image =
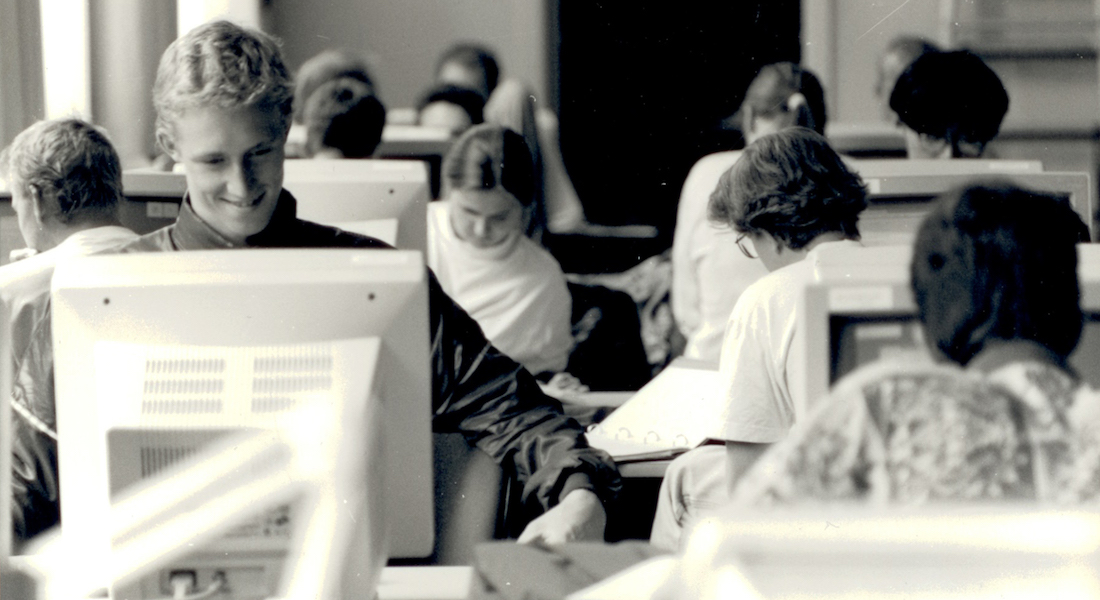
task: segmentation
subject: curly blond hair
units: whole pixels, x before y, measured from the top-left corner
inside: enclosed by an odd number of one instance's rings
[[[242,27],[227,21],[214,21],[200,26],[174,41],[162,55],[153,90],[153,101],[157,113],[156,124],[157,137],[172,136],[172,123],[184,111],[191,108],[212,106],[227,109],[250,106],[273,110],[281,117],[283,130],[289,130],[293,99],[292,77],[285,65],[276,39],[262,32]]]

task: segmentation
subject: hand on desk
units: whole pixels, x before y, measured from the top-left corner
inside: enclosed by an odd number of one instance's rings
[[[572,491],[555,506],[542,515],[530,522],[518,538],[518,543],[529,543],[540,541],[549,544],[560,544],[572,541],[603,541],[607,518],[604,509],[596,494],[589,490],[577,489]]]
[[[547,395],[560,401],[569,402],[571,398],[589,391],[588,387],[584,385],[581,381],[574,376],[566,372],[558,372],[546,383],[539,384],[543,392]]]

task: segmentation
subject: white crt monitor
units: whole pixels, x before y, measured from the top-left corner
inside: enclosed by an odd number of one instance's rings
[[[805,389],[811,402],[821,398],[837,380],[858,367],[885,358],[913,361],[931,361],[932,357],[925,343],[910,282],[910,266],[912,250],[909,246],[867,248],[829,248],[819,252],[815,283],[808,287],[800,308],[799,325],[804,331],[806,348]],[[1096,367],[1100,362],[1100,244],[1078,244],[1078,274],[1084,323],[1081,339],[1069,362],[1084,381],[1095,387],[1100,385],[1100,371]]]
[[[287,159],[284,164],[284,188],[293,194],[298,201],[297,214],[299,218],[332,226],[377,238],[401,249],[427,251],[427,205],[431,198],[430,183],[426,165],[421,161],[325,159]]]
[[[66,543],[79,544],[95,555],[109,551],[104,527],[111,503],[133,484],[172,466],[198,448],[243,427],[272,427],[282,414],[319,395],[361,388],[359,379],[372,377],[383,412],[384,499],[390,557],[429,556],[433,546],[432,464],[430,431],[431,389],[426,272],[420,253],[388,250],[284,249],[180,252],[85,257],[60,265],[53,279],[53,322],[60,472],[62,533]],[[224,562],[256,561],[249,577],[275,580],[280,551],[285,554],[295,513],[292,506],[267,507],[251,522],[196,553],[190,569],[227,569]]]
[[[943,193],[968,184],[986,181],[1002,181],[1020,187],[1064,198],[1080,216],[1089,229],[1091,239],[1096,240],[1095,224],[1096,204],[1088,173],[1035,172],[1026,170],[997,172],[979,166],[974,173],[954,172],[955,167],[943,172],[885,174],[875,177],[872,170],[859,170],[858,163],[854,163],[867,185],[869,205],[860,216],[858,226],[865,245],[904,245],[911,244],[920,223],[932,202]],[[960,161],[940,161],[949,164],[964,162]]]

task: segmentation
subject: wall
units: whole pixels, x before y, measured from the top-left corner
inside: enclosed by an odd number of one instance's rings
[[[802,63],[820,76],[826,88],[830,122],[877,122],[885,119],[873,94],[877,68],[876,63],[889,41],[900,34],[919,35],[939,44],[939,2],[927,0],[802,0]]]
[[[39,3],[35,0],[0,0],[0,57],[0,148],[7,146],[18,133],[44,115],[44,100],[41,43],[39,20]]]
[[[494,50],[505,76],[520,78],[533,86],[541,99],[546,93],[546,32],[544,3],[536,0],[505,2],[498,0],[403,0],[396,2],[345,0],[267,0],[263,18],[267,30],[281,38],[289,66],[296,70],[306,59],[327,48],[340,47],[363,52],[370,59],[381,99],[389,107],[413,106],[422,92],[430,84],[436,59],[448,46],[459,41],[478,41]]]
[[[108,2],[94,2],[89,5],[89,20],[91,32],[92,114],[96,123],[108,130],[125,168],[145,166],[154,154],[154,112],[151,93],[160,56],[176,36],[176,12],[168,3],[143,0],[112,0]]]

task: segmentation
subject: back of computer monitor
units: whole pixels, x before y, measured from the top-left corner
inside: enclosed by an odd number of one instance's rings
[[[1034,173],[1044,172],[1042,161],[995,159],[955,159],[951,160],[929,159],[909,159],[903,160],[880,158],[845,158],[845,163],[866,179],[886,177],[933,175],[949,175],[992,176],[1003,174]]]
[[[140,234],[145,234],[174,223],[179,212],[180,205],[187,190],[186,178],[183,173],[165,172],[148,169],[126,170],[123,174],[123,199],[118,208],[119,218],[122,225]]]
[[[861,363],[887,355],[899,354],[914,346],[914,336],[919,336],[914,303],[909,285],[910,246],[884,246],[880,247],[822,247],[815,254],[815,281],[806,288],[798,313],[798,327],[802,330],[806,364],[802,374],[808,401],[813,403],[826,394],[833,381]],[[848,333],[837,333],[840,328]]]
[[[1081,294],[1081,306],[1084,317],[1084,325],[1081,338],[1074,353],[1070,358],[1070,363],[1084,382],[1100,390],[1100,244],[1080,244],[1078,248],[1079,263],[1078,268],[1078,276]]]
[[[921,221],[934,200],[945,192],[974,183],[1000,181],[1063,198],[1081,217],[1090,232],[1090,239],[1096,239],[1094,219],[1096,204],[1088,173],[1033,172],[1025,170],[1015,172],[992,173],[987,169],[978,167],[974,173],[956,172],[939,172],[892,174],[875,177],[868,175],[863,176],[868,191],[869,207],[860,215],[859,228],[865,245],[910,245]],[[963,161],[943,161],[952,164]]]
[[[298,218],[334,226],[380,239],[400,249],[426,251],[427,237],[427,206],[430,196],[427,170],[423,163],[415,161],[291,159],[284,163],[284,187],[294,195],[298,202]]]
[[[230,406],[250,406],[260,427],[295,404],[285,400],[332,375],[332,360],[295,354],[293,348],[367,337],[382,340],[379,365],[384,415],[386,523],[391,523],[390,556],[415,557],[430,555],[433,541],[428,310],[425,270],[419,253],[376,250],[255,250],[87,257],[61,266],[55,275],[53,304],[59,436],[64,440],[58,450],[61,469],[63,536],[94,551],[106,552],[103,525],[111,496],[122,490],[109,490],[110,452],[140,448],[150,475],[187,455],[171,437],[180,435],[193,446],[240,426],[240,412],[227,424],[218,416]],[[217,354],[232,349],[283,352],[284,359],[265,359],[274,370],[268,383],[235,388],[222,380]],[[284,506],[265,512],[243,529],[254,533],[220,541],[217,550],[271,553],[271,532],[286,527],[288,515]],[[126,355],[150,352],[171,354],[122,368]],[[125,415],[119,389],[131,394],[129,418]],[[233,389],[249,397],[229,399]]]
[[[449,129],[438,127],[427,127],[411,124],[387,123],[383,131],[381,140],[374,153],[374,157],[382,159],[418,160],[423,162],[429,170],[432,198],[438,198],[441,190],[441,178],[442,162],[454,140]]]
[[[833,383],[856,368],[881,359],[898,359],[911,362],[933,360],[924,338],[910,281],[911,248],[896,247],[823,249],[818,254],[817,279],[807,290],[800,308],[799,325],[803,330],[806,347],[805,383],[808,396],[812,402],[825,395]],[[1078,244],[1078,275],[1084,321],[1081,340],[1070,358],[1070,364],[1087,384],[1100,387],[1100,315],[1100,245]]]

